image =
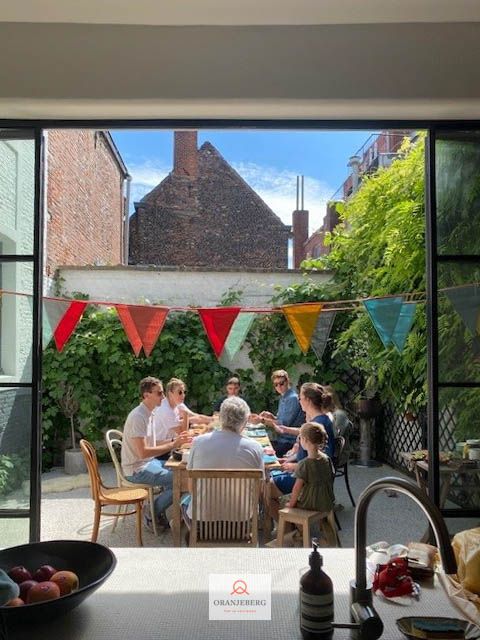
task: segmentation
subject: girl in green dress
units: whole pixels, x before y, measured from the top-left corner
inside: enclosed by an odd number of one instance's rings
[[[330,458],[322,451],[327,443],[328,438],[324,425],[314,422],[309,422],[302,425],[300,432],[300,444],[307,451],[308,456],[299,462],[295,472],[296,480],[286,507],[296,507],[328,513],[333,509],[334,503],[333,480],[333,471]]]

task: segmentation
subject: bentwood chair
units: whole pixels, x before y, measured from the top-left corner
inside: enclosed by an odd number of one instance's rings
[[[202,546],[227,546],[258,545],[258,518],[260,491],[264,473],[258,469],[201,469],[188,471],[192,489],[192,518],[189,542],[191,547]]]
[[[133,488],[125,487],[109,488],[104,485],[99,470],[97,456],[94,447],[87,440],[81,439],[80,445],[87,467],[90,479],[92,496],[95,506],[94,522],[91,541],[96,543],[98,535],[100,519],[101,515],[117,518],[129,515],[136,515],[136,524],[137,542],[139,546],[143,546],[142,535],[142,506],[144,501],[148,496],[148,492],[142,488]],[[124,506],[131,507],[131,509],[124,512],[105,512],[103,508]]]
[[[121,487],[142,488],[148,491],[148,496],[154,534],[157,535],[157,529],[154,505],[154,486],[139,483],[135,483],[128,480],[124,476],[120,461],[121,457],[121,448],[123,444],[123,433],[119,430],[115,429],[111,429],[106,432],[105,439],[113,463],[115,468],[117,479],[117,485]],[[113,530],[114,530],[117,522],[116,519]],[[117,453],[117,450],[120,454],[120,459]]]
[[[346,451],[346,439],[342,436],[338,436],[335,438],[333,463],[334,469],[334,479],[340,477],[344,476],[347,491],[353,507],[355,507],[355,502],[353,498],[349,483],[348,470],[348,466],[349,458],[348,451]]]

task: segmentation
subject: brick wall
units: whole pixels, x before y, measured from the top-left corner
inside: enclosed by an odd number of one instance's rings
[[[206,142],[198,152],[198,179],[193,179],[172,173],[136,206],[136,212],[130,217],[130,264],[172,265],[217,267],[260,268],[288,268],[287,250],[290,227],[284,224],[226,161],[210,143]]]
[[[48,134],[46,255],[45,262],[46,276],[52,276],[59,265],[120,264],[122,260],[123,216],[123,176],[103,132],[88,130],[50,130]]]

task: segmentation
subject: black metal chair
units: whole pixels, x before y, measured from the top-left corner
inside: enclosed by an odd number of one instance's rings
[[[355,502],[350,487],[349,482],[348,471],[349,453],[346,449],[346,439],[342,436],[337,436],[335,439],[335,445],[333,462],[334,472],[334,479],[340,477],[344,477],[347,490],[349,496],[353,507],[355,507]]]

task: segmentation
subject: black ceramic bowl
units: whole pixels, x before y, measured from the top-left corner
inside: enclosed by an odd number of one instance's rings
[[[181,461],[183,456],[183,452],[179,449],[176,449],[172,450],[172,458],[177,461]]]
[[[16,607],[0,607],[0,614],[8,625],[12,624],[47,621],[64,614],[77,606],[99,587],[110,576],[116,565],[116,558],[110,549],[102,545],[90,542],[73,540],[60,540],[27,544],[0,550],[0,568],[8,571],[15,566],[22,565],[32,572],[44,564],[48,564],[59,570],[70,570],[77,574],[79,581],[79,590],[54,600]]]

